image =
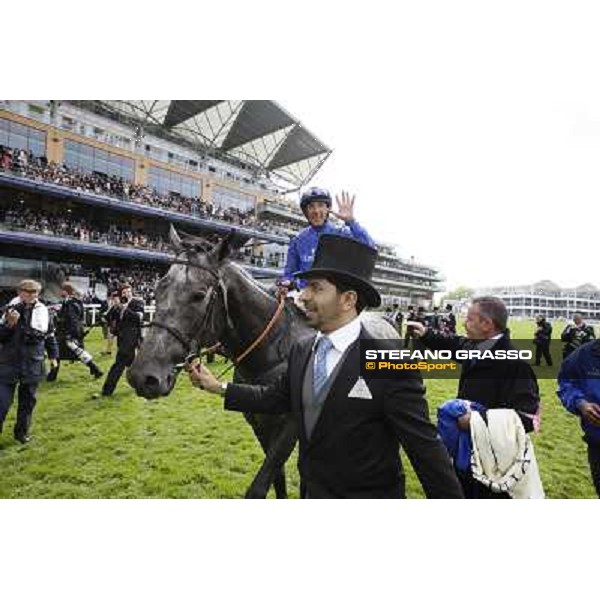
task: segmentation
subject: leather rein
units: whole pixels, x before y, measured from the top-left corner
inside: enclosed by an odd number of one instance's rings
[[[224,305],[228,323],[231,323],[226,301],[226,291],[220,275],[218,271],[200,263],[176,258],[170,263],[196,267],[209,272],[215,279],[215,284],[210,289],[207,305],[199,331],[204,331],[206,325],[212,317],[219,289],[223,295]],[[285,298],[281,298],[275,312],[263,330],[245,350],[232,360],[232,364],[227,367],[219,376],[220,377],[236,366],[263,342],[278,320],[285,306]],[[175,327],[170,325],[153,320],[148,326],[157,327],[165,330],[175,337],[186,350],[189,356],[193,356],[197,354],[192,352],[194,343],[199,344],[198,340],[190,339]],[[202,354],[212,353],[222,346],[221,341],[203,351]]]

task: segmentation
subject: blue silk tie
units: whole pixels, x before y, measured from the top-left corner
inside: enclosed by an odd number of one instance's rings
[[[317,400],[322,389],[327,380],[326,360],[327,354],[333,346],[333,344],[328,336],[322,336],[317,343],[315,351],[315,360],[313,378],[313,389],[315,402]]]

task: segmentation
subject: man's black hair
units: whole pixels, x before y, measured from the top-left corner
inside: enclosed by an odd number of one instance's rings
[[[336,287],[339,294],[348,291],[354,291],[357,296],[356,306],[357,314],[359,314],[364,310],[367,305],[367,303],[363,293],[357,289],[356,283],[349,278],[337,274],[334,276],[326,276],[323,278]]]

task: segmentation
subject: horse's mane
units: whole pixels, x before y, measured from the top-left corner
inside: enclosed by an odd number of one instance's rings
[[[267,296],[272,299],[274,298],[270,292],[269,294],[269,288],[255,279],[247,270],[247,269],[229,259],[227,262],[228,266],[232,267],[234,271],[241,275],[247,282],[263,294]]]
[[[228,265],[230,266],[255,288],[263,294],[275,301],[276,300],[270,286],[266,286],[254,278],[244,267],[228,259]],[[308,323],[306,315],[294,302],[286,302],[285,309],[288,314],[302,322]]]

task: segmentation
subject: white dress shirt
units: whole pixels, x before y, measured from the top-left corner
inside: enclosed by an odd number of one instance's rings
[[[326,356],[326,372],[329,377],[347,348],[359,338],[361,326],[361,320],[359,316],[342,327],[330,333],[326,334],[332,342],[333,346],[328,352]],[[315,345],[324,334],[319,332],[315,340]]]

